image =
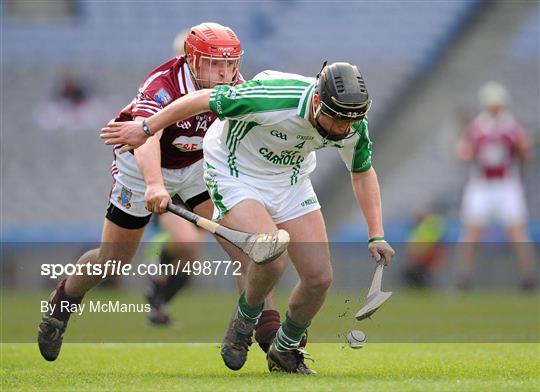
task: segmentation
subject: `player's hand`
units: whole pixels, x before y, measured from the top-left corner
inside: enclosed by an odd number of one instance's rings
[[[144,132],[142,128],[142,122],[137,121],[115,122],[113,120],[107,124],[107,126],[101,129],[100,138],[104,139],[104,144],[109,145],[126,144],[120,149],[120,153],[128,151],[138,147],[145,143],[148,137]]]
[[[372,256],[375,262],[379,262],[383,258],[386,265],[391,265],[392,259],[395,254],[395,252],[391,246],[384,240],[378,240],[372,242],[368,244],[368,249]]]
[[[161,214],[166,212],[167,203],[171,202],[171,198],[169,194],[165,188],[163,184],[153,184],[147,186],[145,193],[145,206],[148,211]]]

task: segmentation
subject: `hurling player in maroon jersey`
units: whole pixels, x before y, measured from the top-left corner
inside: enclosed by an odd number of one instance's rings
[[[466,128],[458,146],[457,153],[460,160],[470,165],[471,169],[469,180],[464,191],[461,214],[462,228],[457,288],[463,290],[470,289],[476,244],[482,239],[485,230],[493,220],[499,221],[505,228],[509,239],[513,246],[517,257],[522,290],[532,290],[538,287],[534,264],[534,254],[526,228],[527,211],[519,166],[528,159],[531,142],[526,132],[508,109],[510,95],[504,86],[496,82],[492,81],[485,84],[479,91],[479,100],[483,109]]]
[[[213,206],[203,180],[202,141],[207,129],[217,117],[209,111],[179,122],[167,128],[167,132],[159,131],[153,139],[133,152],[120,154],[121,146],[115,146],[111,172],[114,180],[109,196],[109,201],[102,233],[101,247],[87,252],[79,258],[78,264],[105,264],[110,260],[120,260],[123,265],[132,261],[152,212],[163,213],[172,196],[179,197],[185,205],[201,216],[212,218]],[[231,29],[215,23],[204,23],[192,28],[185,41],[185,55],[173,58],[152,71],[139,87],[136,97],[120,112],[115,121],[141,120],[150,116],[180,97],[203,88],[210,88],[220,84],[236,84],[242,82],[239,70],[241,58],[243,54],[239,40]],[[49,311],[44,313],[38,328],[38,343],[42,355],[46,360],[53,361],[58,357],[66,327],[74,305],[80,304],[85,293],[102,281],[103,275],[84,274],[71,276],[59,282],[49,298]],[[279,314],[271,309],[259,325],[268,325],[265,335],[275,333],[279,327]],[[182,243],[197,239],[186,231],[181,238]],[[236,260],[242,260],[243,255],[239,254]],[[231,247],[232,254],[239,253]],[[62,308],[61,303],[70,305]],[[241,278],[237,283],[242,287]]]
[[[176,265],[178,260],[182,260],[180,268],[183,270],[188,260],[198,260],[202,244],[205,238],[205,232],[186,220],[181,219],[170,213],[166,212],[162,214],[155,214],[153,222],[157,228],[162,229],[150,241],[159,242],[165,240],[161,245],[159,256],[159,263],[163,265]],[[159,326],[167,326],[172,324],[173,322],[168,310],[168,305],[180,290],[186,287],[190,279],[190,275],[181,271],[177,274],[165,275],[150,277],[150,287],[145,296],[151,308],[148,318],[150,325]],[[173,52],[176,57],[185,56],[184,45],[186,39],[191,31],[191,27],[178,33],[173,42]],[[187,209],[187,206],[177,197],[173,197],[173,203],[178,204]]]
[[[173,264],[181,260],[197,260],[205,237],[205,232],[186,220],[180,219],[171,213],[166,212],[162,214],[156,214],[155,222],[165,231],[167,240],[163,243],[159,256],[160,264]],[[172,321],[167,306],[178,292],[188,284],[190,275],[185,273],[166,275],[155,277],[150,277],[151,286],[145,295],[151,307],[151,311],[148,316],[149,321],[151,325],[170,325]],[[272,298],[270,296],[266,305],[273,309],[266,309],[263,314],[257,330],[257,338],[261,346],[265,351],[279,326],[280,316],[273,308]],[[176,56],[181,56],[185,54],[184,47],[185,41],[192,29],[185,29],[176,35],[173,45],[173,51]],[[177,196],[172,201],[177,204],[183,204]],[[181,263],[180,269],[184,268],[185,263]],[[156,236],[161,238],[161,232]]]

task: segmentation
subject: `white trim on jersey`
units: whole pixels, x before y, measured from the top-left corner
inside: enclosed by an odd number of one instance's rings
[[[309,120],[309,113],[311,102],[311,97],[313,96],[314,88],[314,83],[317,81],[316,78],[310,77],[306,77],[301,75],[270,70],[265,70],[256,75],[253,79],[256,80],[281,79],[291,79],[300,80],[310,84],[313,86],[304,87],[300,87],[303,91],[302,95],[300,99],[299,104],[295,112],[300,116],[306,99],[310,99],[307,104],[303,119]],[[283,89],[283,86],[265,86],[265,88],[270,88]]]
[[[159,106],[155,106],[144,104],[140,104],[140,103],[135,106],[136,111],[137,110],[144,110],[146,109],[151,110],[155,112],[157,112],[161,109]]]
[[[155,106],[159,108],[160,105],[156,103],[156,101],[145,99],[140,99],[140,100],[136,102],[139,104],[147,104],[151,106]]]
[[[190,72],[188,64],[185,62],[179,70],[177,77],[181,95],[185,95],[197,91],[197,90],[193,84],[191,77],[191,72]],[[182,79],[182,73],[185,76]],[[185,78],[185,84],[184,80]]]
[[[193,84],[192,78],[191,77],[191,73],[190,71],[187,63],[184,63],[183,68],[183,73],[184,71],[187,87],[187,93],[191,93],[197,91],[197,89]]]
[[[152,111],[148,109],[145,109],[137,107],[135,110],[135,111],[139,111],[149,113],[151,115],[155,114],[159,111],[155,110],[152,110]]]
[[[185,72],[184,68],[186,65],[184,62],[184,66],[180,67],[178,72],[177,77],[179,87],[179,91],[182,96],[187,94],[186,93],[187,87],[182,77],[183,73],[185,76]],[[188,71],[189,73],[189,68]]]
[[[156,78],[169,72],[170,71],[168,68],[168,70],[157,72],[149,77],[142,87],[138,90],[141,92],[144,92],[148,87]]]

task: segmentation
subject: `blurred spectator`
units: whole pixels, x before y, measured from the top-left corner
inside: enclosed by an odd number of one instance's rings
[[[36,107],[35,114],[35,120],[39,127],[44,130],[60,130],[65,129],[70,131],[95,129],[99,128],[102,124],[108,122],[113,114],[112,105],[105,100],[94,96],[89,81],[70,71],[64,71],[59,80],[55,85],[51,100]]]
[[[87,83],[70,72],[65,72],[62,77],[59,83],[58,90],[55,97],[57,102],[64,102],[65,104],[74,106],[82,104],[87,101],[90,95],[90,89]]]
[[[406,250],[407,263],[403,272],[403,277],[406,284],[411,287],[418,288],[425,288],[429,287],[432,281],[434,272],[439,269],[443,262],[445,251],[443,241],[446,231],[446,223],[443,217],[433,212],[428,212],[420,215],[408,238]]]
[[[520,164],[527,160],[531,144],[529,137],[522,127],[507,108],[510,101],[510,95],[506,88],[497,82],[490,81],[479,90],[478,97],[483,110],[467,126],[457,146],[457,155],[460,160],[471,165],[471,171],[469,180],[464,191],[461,216],[463,226],[460,245],[457,288],[464,290],[470,289],[476,245],[482,239],[485,229],[493,220],[497,220],[504,225],[509,239],[512,243],[518,262],[522,290],[531,290],[537,287],[537,278],[535,274],[533,250],[525,227],[527,212],[520,175]]]

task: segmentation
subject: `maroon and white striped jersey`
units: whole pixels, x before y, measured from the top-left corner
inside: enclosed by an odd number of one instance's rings
[[[132,120],[137,117],[149,117],[184,95],[197,91],[191,78],[189,69],[183,55],[171,59],[152,71],[139,87],[136,97],[118,115],[115,120],[120,122]],[[211,112],[206,112],[179,122],[168,127],[161,137],[161,167],[171,169],[177,169],[189,166],[203,157],[202,144],[203,138],[208,128],[217,117]],[[240,76],[238,83],[243,81]]]
[[[474,154],[474,160],[473,175],[476,177],[481,177],[489,179],[504,178],[510,176],[516,176],[518,173],[518,160],[517,156],[518,146],[525,136],[523,129],[511,113],[504,112],[495,117],[483,111],[469,124],[467,132],[467,137],[472,145]]]

